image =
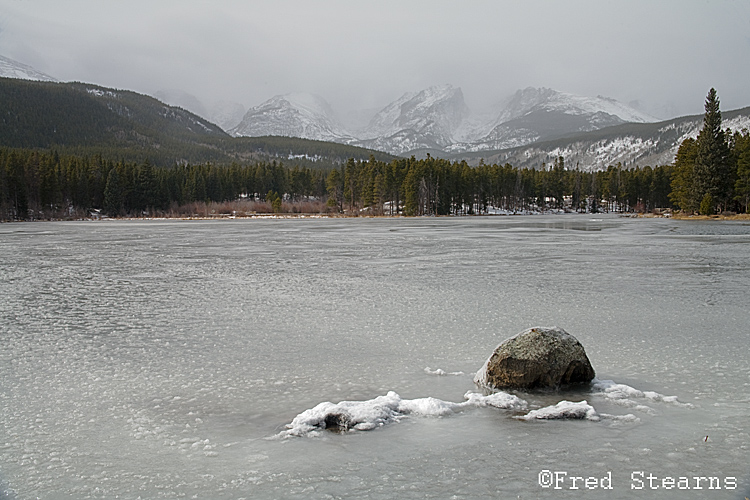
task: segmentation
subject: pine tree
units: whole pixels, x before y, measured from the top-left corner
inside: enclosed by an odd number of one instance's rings
[[[108,175],[104,193],[104,205],[103,207],[106,214],[110,216],[116,216],[122,213],[124,201],[124,194],[117,168],[112,168]]]
[[[731,196],[731,190],[733,183],[733,173],[730,158],[730,151],[725,134],[721,127],[722,123],[718,97],[715,89],[711,88],[706,99],[703,129],[701,131],[697,139],[697,152],[694,170],[694,179],[696,191],[700,199],[705,199],[705,195],[710,195],[713,201],[725,208]]]
[[[714,215],[715,211],[714,212],[715,203],[710,193],[706,193],[701,202],[699,207],[699,211],[701,215],[709,216]]]
[[[691,138],[687,138],[679,147],[675,160],[674,169],[671,182],[671,192],[669,196],[670,201],[675,204],[683,211],[688,213],[692,213],[698,210],[699,201],[696,187],[694,171],[697,152],[697,142]]]
[[[136,175],[134,190],[134,209],[141,211],[147,210],[150,207],[155,206],[155,201],[157,189],[156,175],[150,162],[147,159],[143,164],[138,167]]]
[[[328,196],[329,196],[327,205],[331,207],[335,207],[339,212],[343,211],[343,181],[340,170],[334,168],[330,172],[326,180],[326,188]]]
[[[354,209],[359,197],[359,187],[357,182],[359,164],[352,158],[350,158],[346,164],[344,173],[345,197],[349,203],[350,207],[350,213],[354,215]]]
[[[23,160],[14,150],[6,158],[5,172],[4,176],[6,180],[8,193],[8,198],[14,210],[15,217],[19,219],[25,219],[28,214],[28,199]]]
[[[737,156],[737,179],[735,185],[735,199],[743,205],[746,213],[749,211],[750,199],[750,135],[746,132],[743,134],[737,134],[735,141],[735,153]]]

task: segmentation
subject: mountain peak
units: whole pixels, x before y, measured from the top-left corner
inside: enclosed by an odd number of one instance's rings
[[[454,134],[462,122],[469,114],[461,89],[448,84],[429,87],[418,92],[409,92],[387,106],[375,115],[362,135],[360,144],[373,148],[379,148],[393,152],[402,153],[421,148],[444,148],[454,142]]]
[[[312,94],[297,92],[281,95],[277,95],[259,105],[248,110],[239,125],[231,129],[229,133],[234,136],[245,136],[254,137],[270,135],[285,136],[336,142],[345,142],[353,138],[344,129],[329,104],[322,97]]]
[[[0,55],[0,77],[14,78],[19,79],[56,82],[56,79],[46,74],[41,72],[30,66]]]
[[[649,123],[658,121],[657,119],[632,107],[622,103],[612,98],[599,95],[593,98],[580,96],[543,87],[539,88],[527,87],[526,89],[520,90],[507,100],[505,110],[495,123],[499,124],[528,114],[535,111],[544,110],[550,112],[555,111],[573,115],[586,115],[602,112],[617,118],[623,122]]]

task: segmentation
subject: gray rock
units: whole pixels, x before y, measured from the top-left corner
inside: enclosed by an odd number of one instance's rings
[[[523,331],[500,344],[474,378],[476,384],[492,389],[504,389],[508,388],[529,389],[555,388],[565,385],[590,382],[596,375],[583,347],[577,339],[558,327],[547,328],[537,327]]]

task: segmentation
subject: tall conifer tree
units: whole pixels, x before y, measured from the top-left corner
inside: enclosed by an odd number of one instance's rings
[[[704,199],[706,195],[710,195],[714,202],[725,208],[730,198],[733,182],[732,169],[729,146],[722,127],[721,113],[719,109],[719,100],[715,89],[711,87],[705,103],[704,125],[697,139],[697,151],[694,172],[695,189],[699,198]]]
[[[123,211],[124,195],[123,190],[119,175],[116,168],[112,168],[108,175],[104,193],[104,210],[107,215],[112,216],[118,215]]]
[[[750,135],[746,132],[743,134],[737,134],[735,140],[735,153],[737,156],[737,171],[736,169],[737,178],[735,184],[735,199],[743,205],[746,213],[750,207]]]

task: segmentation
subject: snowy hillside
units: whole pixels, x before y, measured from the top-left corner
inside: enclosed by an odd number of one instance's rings
[[[550,164],[559,156],[563,156],[566,164],[572,167],[577,165],[584,170],[600,170],[619,163],[624,167],[665,165],[673,162],[678,148],[685,139],[697,137],[703,125],[701,114],[650,124],[627,124],[565,139],[535,143],[502,151],[487,151],[484,160],[491,163],[509,163],[518,167],[539,168],[543,163]],[[750,107],[723,113],[723,128],[734,132],[750,128]],[[472,163],[476,164],[481,153],[476,153],[470,157],[454,154],[453,159],[466,159]]]
[[[456,152],[484,151],[511,148],[577,133],[590,131],[625,123],[655,123],[657,119],[613,99],[599,96],[593,98],[579,96],[550,89],[530,87],[519,91],[505,102],[499,115],[487,129],[486,135],[480,137],[464,134],[463,140],[450,146],[447,151]]]
[[[303,93],[292,93],[284,95],[278,95],[256,107],[249,109],[239,124],[227,132],[234,136],[258,137],[271,135],[293,137],[335,142],[349,142],[354,139],[339,122],[335,114],[328,103],[322,98],[315,95]]]
[[[0,77],[23,79],[27,80],[50,81],[57,81],[56,79],[39,71],[32,67],[2,56],[0,56]]]
[[[447,140],[451,138],[452,133],[469,114],[461,89],[449,85],[431,87],[416,93],[406,93],[399,99],[388,105],[375,116],[361,138],[366,139],[387,137],[407,129],[418,131],[430,127],[444,135]]]
[[[610,98],[599,96],[593,98],[580,96],[547,88],[537,88],[529,87],[519,91],[507,100],[502,113],[497,119],[496,125],[510,121],[536,111],[560,112],[571,115],[595,115],[601,113],[619,118],[620,122],[649,123],[659,121],[655,118],[620,102]]]

